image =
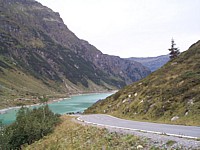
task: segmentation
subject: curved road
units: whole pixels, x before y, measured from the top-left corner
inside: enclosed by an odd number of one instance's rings
[[[173,136],[189,138],[198,139],[200,138],[200,127],[192,126],[173,125],[165,124],[154,123],[144,122],[134,121],[122,119],[117,118],[112,116],[101,114],[93,114],[91,115],[82,115],[77,118],[77,120],[82,121],[86,123],[102,126],[106,127],[110,127],[128,130],[140,131],[145,132],[160,134],[164,134]]]

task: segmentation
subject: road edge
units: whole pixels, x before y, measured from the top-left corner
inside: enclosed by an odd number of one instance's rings
[[[200,138],[197,137],[189,136],[176,134],[166,133],[154,131],[146,130],[136,129],[128,128],[117,126],[106,125],[92,122],[86,121],[79,118],[83,117],[81,116],[80,116],[75,119],[81,122],[84,122],[85,123],[94,125],[99,126],[114,128],[126,130],[136,131],[140,132],[149,133],[162,135],[171,136],[182,138],[194,139],[196,140]],[[121,119],[110,115],[106,115],[114,118]]]

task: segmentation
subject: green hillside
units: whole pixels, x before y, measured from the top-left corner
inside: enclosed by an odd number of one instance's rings
[[[160,69],[150,75],[144,79],[138,82],[125,87],[113,95],[104,100],[98,102],[84,112],[87,113],[106,113],[114,115],[119,117],[137,120],[152,121],[166,123],[170,123],[192,125],[200,125],[200,40],[198,42],[192,45],[188,50],[184,52],[177,58],[169,62]]]
[[[88,150],[97,150],[104,149],[109,150],[124,149],[130,149],[130,147],[133,149],[137,147],[138,145],[142,145],[146,148],[150,148],[154,146],[148,145],[146,141],[141,139],[138,137],[131,135],[126,135],[114,133],[109,132],[107,129],[103,128],[92,127],[90,126],[80,124],[74,121],[72,121],[72,118],[68,116],[63,115],[62,117],[63,123],[56,127],[55,131],[51,134],[40,140],[30,145],[23,148],[25,150],[36,150],[34,149],[41,150],[47,149],[50,150],[63,150],[67,149],[72,150],[83,150],[81,149]]]
[[[19,105],[26,104],[30,104],[37,103],[39,102],[38,97],[45,95],[48,95],[49,98],[63,97],[67,95],[65,94],[64,93],[65,87],[54,82],[49,80],[50,83],[52,83],[51,85],[43,84],[45,83],[41,80],[36,78],[32,75],[19,67],[13,62],[6,57],[0,57],[0,108],[2,108]],[[59,89],[64,89],[60,92]]]

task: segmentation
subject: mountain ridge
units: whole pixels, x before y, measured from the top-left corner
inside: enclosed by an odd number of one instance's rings
[[[159,69],[160,68],[170,60],[169,55],[160,55],[162,56],[152,57],[135,57],[127,58],[128,60],[132,60],[138,62],[139,62],[143,65],[147,67],[152,71],[150,72],[153,72]]]
[[[67,28],[59,14],[54,12],[50,9],[33,0],[0,0],[1,8],[0,22],[1,20],[0,31],[0,73],[1,77],[0,82],[0,89],[2,92],[0,95],[0,99],[4,102],[21,98],[28,97],[28,99],[38,99],[39,96],[44,95],[52,96],[86,92],[112,90],[120,88],[144,77],[150,73],[148,69],[140,64],[135,62],[131,62],[118,57],[106,55],[101,52],[92,45],[85,41],[80,39],[72,32]],[[25,82],[20,78],[25,78]]]

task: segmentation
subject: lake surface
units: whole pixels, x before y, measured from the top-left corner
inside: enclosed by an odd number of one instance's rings
[[[82,112],[96,102],[101,99],[103,99],[109,96],[114,93],[101,93],[97,94],[88,94],[73,96],[70,97],[72,98],[67,98],[63,100],[58,102],[54,102],[50,104],[48,104],[51,110],[55,113],[61,114],[65,114],[71,112]],[[15,121],[16,117],[16,114],[19,108],[12,108],[14,109],[7,110],[5,114],[0,114],[0,120],[2,120],[3,124],[9,124]],[[32,106],[29,108],[33,108],[38,107],[40,106]]]

